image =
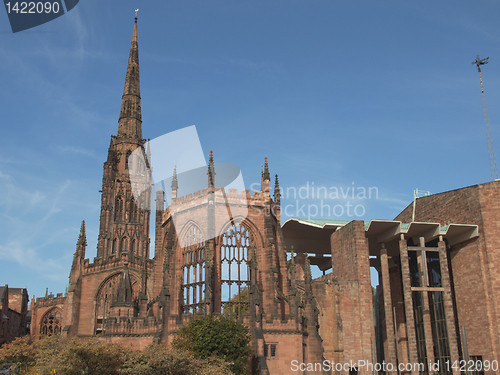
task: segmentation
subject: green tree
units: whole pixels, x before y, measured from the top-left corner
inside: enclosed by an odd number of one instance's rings
[[[173,346],[180,350],[186,350],[192,353],[196,358],[205,359],[215,356],[234,364],[233,369],[236,374],[248,374],[247,361],[251,352],[250,344],[250,335],[247,327],[240,322],[225,316],[216,316],[211,315],[207,317],[198,317],[186,325],[180,328],[176,337],[173,342]]]
[[[242,314],[245,314],[249,312],[249,308],[248,304],[249,300],[249,288],[247,287],[242,288],[240,293],[235,294],[229,301],[230,302],[223,305],[222,314],[228,317],[232,315],[238,317]]]
[[[231,375],[232,373],[229,369],[229,364],[217,358],[202,359],[195,359],[192,354],[184,351],[172,350],[161,344],[154,344],[141,351],[137,351],[129,353],[123,366],[121,374],[128,375],[162,375],[166,374],[177,375]]]
[[[0,347],[0,365],[7,363],[13,364],[12,368],[16,369],[23,370],[34,365],[36,361],[36,352],[34,348],[31,344],[29,336],[25,336],[23,337],[17,338],[9,344],[5,344]]]

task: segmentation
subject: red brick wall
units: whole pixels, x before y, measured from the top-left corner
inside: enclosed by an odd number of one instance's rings
[[[332,234],[331,239],[333,276],[338,282],[339,308],[342,330],[343,362],[364,360],[376,363],[373,311],[373,307],[368,244],[365,234],[364,221],[353,221]],[[359,373],[364,375],[366,369],[361,368]]]
[[[338,325],[339,321],[338,304],[338,284],[335,283],[332,275],[328,274],[313,281],[313,293],[317,302],[320,311],[318,319],[319,319],[319,334],[323,340],[324,358],[329,361],[338,361],[339,359],[337,353],[341,348],[341,343],[339,339],[339,329]]]
[[[459,325],[466,327],[469,351],[469,355],[482,355],[484,360],[499,360],[500,340],[499,326],[500,322],[500,310],[497,306],[500,302],[500,276],[498,272],[500,265],[500,240],[499,236],[500,222],[500,182],[496,181],[442,193],[417,199],[415,221],[432,221],[444,224],[453,223],[475,224],[479,226],[479,238],[472,240],[465,244],[460,244],[453,247],[450,255],[458,314]],[[413,205],[409,205],[396,219],[405,222],[411,222]]]

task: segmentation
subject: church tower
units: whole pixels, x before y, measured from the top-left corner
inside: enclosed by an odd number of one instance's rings
[[[137,18],[135,18],[134,28],[118,125],[117,135],[111,137],[107,160],[104,164],[100,221],[100,227],[97,250],[97,257],[101,258],[103,262],[108,262],[118,258],[125,253],[129,258],[138,257],[145,259],[149,259],[149,232],[151,172],[149,166],[150,161],[144,149],[145,141],[142,137],[141,103],[140,90],[137,26]]]
[[[84,222],[82,225],[72,266],[68,291],[62,310],[63,322],[62,333],[71,336],[102,336],[112,341],[126,334],[140,337],[136,344],[143,347],[152,342],[154,334],[158,329],[158,323],[148,309],[150,297],[148,278],[152,268],[152,262],[149,258],[149,229],[151,182],[150,151],[145,149],[146,140],[142,139],[142,129],[137,24],[136,16],[127,68],[117,133],[111,137],[107,159],[104,164],[103,171],[100,224],[97,248],[97,256],[92,264],[85,257],[85,249],[86,243]]]

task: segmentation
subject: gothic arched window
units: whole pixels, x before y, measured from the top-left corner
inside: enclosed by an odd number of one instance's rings
[[[128,250],[128,241],[127,237],[124,237],[121,242],[121,252],[127,252]]]
[[[104,325],[105,319],[109,317],[110,308],[116,296],[119,283],[124,273],[117,273],[105,281],[100,287],[95,300],[95,324],[94,331],[97,336],[104,333],[105,326]],[[132,287],[132,300],[137,300],[139,295],[139,281],[131,273],[130,276]]]
[[[131,150],[127,151],[125,161],[125,169],[129,170],[129,159],[131,155],[131,151],[129,151]]]
[[[249,250],[253,243],[251,235],[246,227],[242,224],[233,225],[223,234],[220,252],[221,250],[221,306],[223,314],[240,316],[240,314],[248,312],[249,302],[250,273]]]
[[[184,243],[185,245],[183,253],[183,275],[182,292],[184,300],[183,307],[185,313],[194,313],[202,311],[205,295],[205,245],[202,239],[202,234],[200,229],[196,225],[191,225],[186,233]]]
[[[62,314],[59,309],[55,308],[46,313],[43,317],[41,321],[40,334],[44,336],[48,336],[57,335],[61,333],[62,321]]]
[[[115,201],[115,221],[122,221],[123,219],[123,211],[124,205],[122,196],[118,196]]]
[[[112,243],[112,248],[111,253],[114,254],[116,253],[117,249],[117,239],[115,238]]]
[[[136,250],[136,240],[134,239],[131,244],[131,254],[135,254]]]
[[[138,220],[138,215],[137,206],[135,203],[134,199],[132,198],[129,202],[129,221],[132,222],[137,222]]]

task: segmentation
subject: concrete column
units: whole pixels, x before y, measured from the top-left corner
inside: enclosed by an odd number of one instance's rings
[[[448,334],[448,338],[450,350],[450,356],[451,364],[459,360],[459,356],[454,314],[451,288],[447,256],[446,245],[441,236],[438,244],[441,273],[442,284],[444,288],[443,297],[446,320]],[[453,370],[453,375],[459,375],[460,373],[459,369],[455,368]]]
[[[387,373],[390,374],[397,374],[396,368],[397,364],[395,342],[394,322],[391,295],[391,291],[389,271],[388,258],[387,250],[383,243],[380,251],[381,271],[381,276],[383,295],[383,300],[385,319],[385,323],[387,342],[385,349],[385,359],[386,363],[391,363],[394,367],[394,371]]]
[[[418,363],[418,358],[416,342],[416,336],[414,314],[411,287],[411,283],[408,256],[408,248],[406,240],[404,239],[402,234],[399,244],[403,290],[405,311],[406,323],[408,340],[409,358],[409,363]],[[417,375],[417,371],[411,371],[411,375]]]

